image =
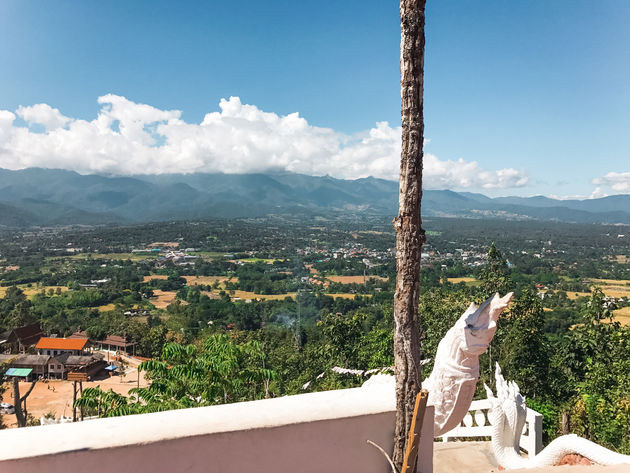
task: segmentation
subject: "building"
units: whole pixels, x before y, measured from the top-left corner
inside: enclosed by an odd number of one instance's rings
[[[126,338],[121,336],[113,335],[108,335],[105,339],[93,342],[96,347],[97,345],[100,350],[123,352],[134,355],[136,342],[128,342]]]
[[[64,370],[62,377],[64,377],[71,381],[89,381],[106,367],[108,363],[104,360],[104,356],[99,353],[81,356],[66,353],[55,357]]]
[[[4,347],[4,351],[11,353],[25,353],[28,348],[36,344],[44,334],[39,324],[35,323],[11,330],[0,335],[0,342]]]
[[[0,355],[0,363],[7,363],[10,368],[15,368],[32,369],[31,373],[26,378],[27,381],[44,377],[48,377],[48,370],[50,361],[53,357],[49,355],[29,355],[23,354],[21,355]]]
[[[107,364],[102,354],[82,355],[75,355],[67,352],[62,354],[53,356],[45,354],[35,355],[0,355],[0,364],[7,364],[9,368],[20,369],[32,369],[31,373],[28,375],[27,380],[42,378],[67,379],[81,381],[88,381],[104,369]]]
[[[86,355],[85,351],[88,340],[87,338],[61,338],[43,337],[38,342],[35,347],[37,350],[39,355],[46,355],[53,356],[68,353],[72,355]]]
[[[103,340],[89,340],[90,344],[96,349],[101,350],[121,353],[123,352],[130,355],[135,355],[135,350],[136,342],[129,342],[125,336],[111,335],[107,335]],[[88,338],[87,333],[79,330],[68,337],[71,339],[79,339]]]

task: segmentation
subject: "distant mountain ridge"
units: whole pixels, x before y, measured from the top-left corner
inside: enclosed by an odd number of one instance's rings
[[[111,177],[96,175],[81,175],[76,172],[56,169],[29,168],[17,171],[0,169],[0,225],[11,227],[39,225],[94,224],[200,219],[211,217],[257,217],[272,214],[313,216],[334,213],[396,215],[399,183],[371,177],[353,180],[336,179],[329,176],[310,176],[283,172],[250,174],[178,174]],[[423,196],[423,215],[428,216],[546,220],[586,223],[630,223],[630,195],[615,195],[599,199],[579,200],[557,200],[541,196],[491,198],[482,194],[444,190],[425,190]]]

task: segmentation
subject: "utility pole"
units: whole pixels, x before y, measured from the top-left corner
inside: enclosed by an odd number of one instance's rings
[[[421,388],[420,348],[418,314],[421,250],[425,237],[421,224],[421,210],[423,155],[423,81],[425,36],[424,32],[426,0],[400,0],[401,36],[401,53],[400,57],[402,141],[400,172],[399,213],[394,222],[396,233],[396,257],[397,267],[396,290],[394,301],[394,348],[396,387],[396,416],[393,463],[400,472],[404,459],[407,437],[411,427],[416,397]],[[410,469],[407,473],[415,471],[415,465],[411,465]]]

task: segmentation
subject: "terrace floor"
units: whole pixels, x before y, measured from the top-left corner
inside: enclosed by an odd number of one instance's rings
[[[450,442],[446,443],[436,442],[434,446],[434,473],[453,473],[457,472],[468,473],[492,473],[506,470],[500,470],[495,461],[490,442]],[[508,470],[512,473],[619,473],[628,473],[630,469],[628,465],[608,466],[592,465],[594,466],[560,466],[543,468]]]

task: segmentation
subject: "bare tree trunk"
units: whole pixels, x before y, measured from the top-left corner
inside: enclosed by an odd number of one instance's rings
[[[18,427],[26,427],[26,422],[24,414],[22,410],[19,388],[19,380],[16,376],[13,379],[13,385],[14,407]]]
[[[561,424],[561,435],[565,435],[569,434],[571,429],[570,424],[570,415],[568,411],[564,410],[562,411]]]
[[[71,422],[76,422],[77,420],[77,410],[76,406],[77,394],[77,380],[73,381],[73,421]]]
[[[37,381],[38,380],[33,381],[31,385],[27,391],[24,396],[20,397],[19,383],[19,377],[13,377],[13,384],[14,406],[15,413],[17,422],[19,427],[25,427],[27,423],[27,414],[26,410],[22,406],[22,402],[26,407],[26,400],[33,390]]]
[[[411,424],[416,396],[421,388],[420,348],[418,318],[419,286],[421,249],[425,240],[424,231],[421,226],[422,168],[423,158],[423,93],[425,0],[400,0],[401,30],[401,98],[402,144],[400,174],[399,213],[393,224],[397,234],[396,247],[397,275],[394,308],[395,327],[394,336],[394,347],[396,382],[396,405],[397,409],[393,461],[399,471],[402,467],[407,437]]]

